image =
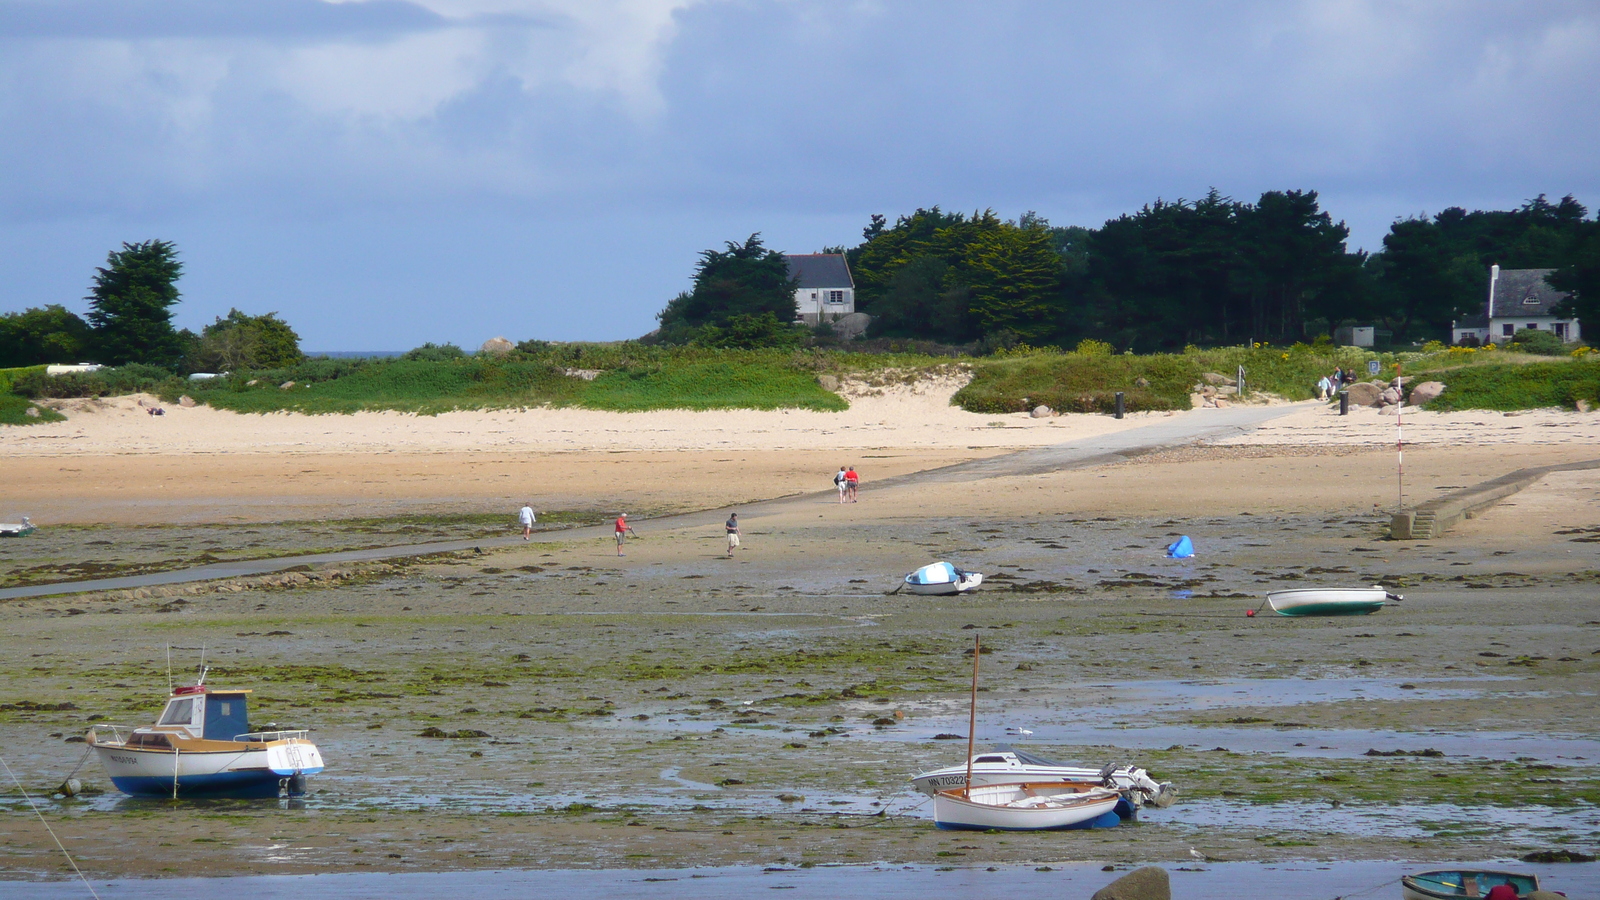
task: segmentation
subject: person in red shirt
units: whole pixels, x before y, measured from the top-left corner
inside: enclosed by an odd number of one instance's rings
[[[852,465],[845,473],[845,481],[847,489],[847,494],[850,502],[856,502],[857,498],[857,491],[860,478]]]
[[[637,539],[637,535],[632,527],[627,524],[627,513],[623,513],[615,520],[615,535],[618,557],[623,556],[623,546],[627,535],[631,534]]]

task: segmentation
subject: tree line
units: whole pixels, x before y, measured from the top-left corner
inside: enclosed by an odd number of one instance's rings
[[[0,368],[56,363],[95,362],[111,366],[134,364],[155,366],[175,372],[224,371],[283,367],[302,360],[297,333],[274,313],[252,316],[233,309],[197,334],[188,329],[176,329],[172,323],[172,309],[181,299],[177,286],[183,267],[173,242],[154,240],[126,244],[109,254],[106,266],[97,268],[90,287],[88,317],[81,317],[57,303],[0,315]]]
[[[901,216],[891,225],[883,215],[872,216],[857,246],[826,248],[846,255],[856,284],[856,309],[874,316],[868,337],[930,341],[982,350],[1025,344],[1071,346],[1089,338],[1140,353],[1237,344],[1311,342],[1344,324],[1373,324],[1390,331],[1396,344],[1448,338],[1451,321],[1482,311],[1490,267],[1556,269],[1549,281],[1572,296],[1568,310],[1600,335],[1600,224],[1570,195],[1553,204],[1542,194],[1512,211],[1468,211],[1459,207],[1394,222],[1377,253],[1348,250],[1348,228],[1321,209],[1317,191],[1267,191],[1254,202],[1237,201],[1212,190],[1199,200],[1157,201],[1094,228],[1054,226],[1033,212],[1004,221],[991,210],[949,213],[936,206]],[[752,238],[703,253],[692,288],[667,305],[653,339],[663,342],[751,346],[804,339],[782,326],[793,313],[793,285],[788,282],[781,255]]]

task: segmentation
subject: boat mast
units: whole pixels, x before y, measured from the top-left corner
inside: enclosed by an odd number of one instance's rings
[[[970,794],[975,740],[976,718],[976,699],[979,665],[981,652],[979,635],[975,634],[973,653],[974,657],[969,718],[969,739],[964,796],[970,799]]]

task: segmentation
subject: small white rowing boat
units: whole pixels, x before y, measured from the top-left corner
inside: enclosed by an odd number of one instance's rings
[[[35,527],[27,516],[23,516],[21,523],[0,523],[0,537],[18,537],[25,536],[35,531]]]
[[[1389,601],[1400,602],[1404,596],[1391,593],[1380,585],[1370,588],[1353,589],[1343,588],[1320,588],[1274,591],[1267,594],[1267,602],[1277,614],[1291,617],[1322,616],[1365,615],[1377,612]]]
[[[1091,784],[1071,782],[1031,782],[955,788],[940,791],[934,795],[934,818],[938,828],[948,830],[997,830],[1020,831],[1060,830],[1082,825],[1107,814],[1112,814],[1122,796],[1115,790]]]
[[[1118,791],[1124,802],[1115,808],[1121,819],[1134,819],[1139,808],[1146,806],[1165,808],[1177,800],[1177,789],[1169,782],[1156,782],[1144,769],[1130,765],[1109,765],[1099,769],[1062,764],[1001,744],[997,750],[976,755],[971,759],[970,778],[974,786],[1054,781],[1098,784]],[[933,796],[943,790],[962,787],[966,782],[968,767],[963,765],[928,771],[913,777],[912,782],[917,791]]]
[[[913,593],[923,595],[947,595],[961,593],[974,589],[983,583],[983,574],[974,572],[968,572],[956,567],[950,563],[941,561],[920,568],[904,577],[904,585]]]

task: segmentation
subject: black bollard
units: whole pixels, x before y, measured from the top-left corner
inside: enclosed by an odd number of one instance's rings
[[[1344,416],[1348,414],[1348,390],[1341,390],[1339,393],[1339,415]]]
[[[1123,391],[1115,392],[1115,401],[1114,418],[1119,419],[1124,418],[1125,406],[1125,396]]]

